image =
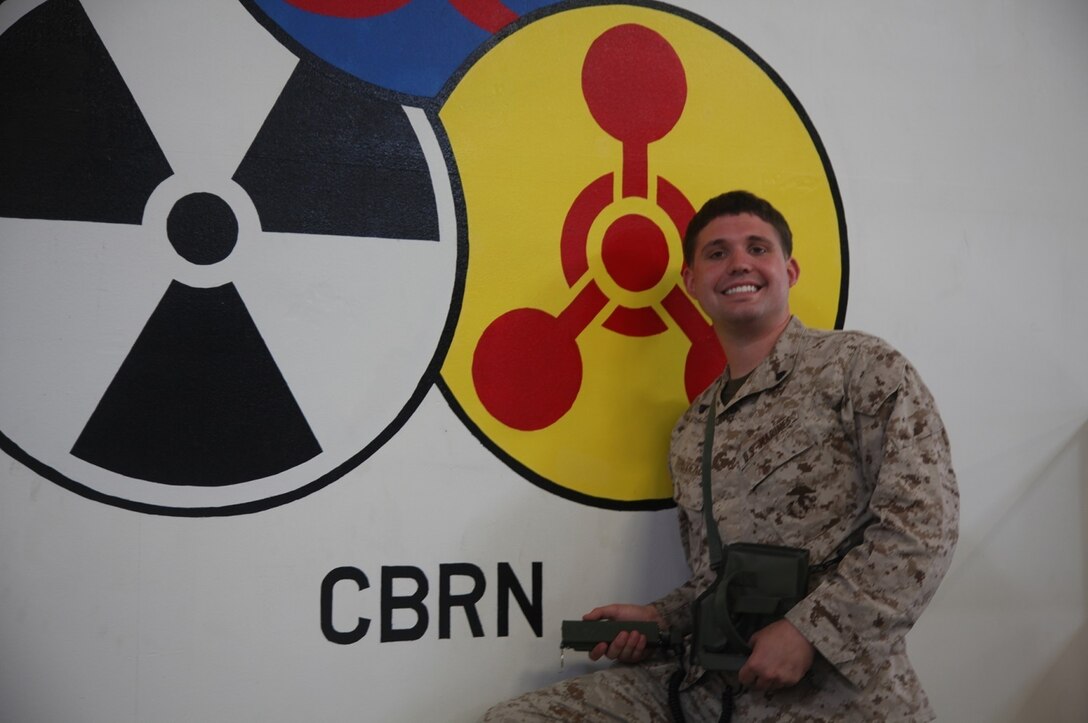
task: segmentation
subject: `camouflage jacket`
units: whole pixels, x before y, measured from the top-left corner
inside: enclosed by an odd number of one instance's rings
[[[736,699],[737,720],[931,720],[930,706],[905,653],[904,637],[931,598],[948,567],[957,538],[958,494],[946,432],[930,393],[909,361],[883,341],[863,333],[809,330],[794,317],[767,357],[724,408],[719,403],[712,458],[713,513],[723,542],[756,542],[807,548],[813,564],[829,559],[852,532],[867,525],[862,542],[834,567],[810,581],[809,594],[786,615],[819,652],[812,670],[798,686],[766,694],[747,691]],[[684,549],[693,574],[688,582],[655,603],[674,632],[691,632],[691,601],[713,582],[705,531],[701,477],[701,459],[708,403],[718,384],[713,385],[695,400],[676,425],[671,441],[670,464]]]

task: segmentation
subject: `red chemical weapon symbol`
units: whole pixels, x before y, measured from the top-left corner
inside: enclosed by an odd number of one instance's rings
[[[588,50],[582,68],[582,91],[590,112],[601,128],[622,143],[621,198],[650,199],[650,183],[656,183],[656,202],[681,236],[695,210],[684,194],[664,177],[649,178],[648,146],[671,131],[683,112],[687,96],[686,75],[677,53],[662,36],[644,26],[629,24],[612,28],[598,37]],[[595,279],[590,279],[557,317],[536,308],[517,308],[497,317],[482,334],[473,356],[472,375],[482,405],[498,420],[517,430],[536,430],[552,425],[572,408],[582,382],[582,359],[576,339],[610,301]],[[604,328],[631,337],[648,337],[668,330],[655,304],[674,320],[691,344],[685,363],[685,389],[690,401],[723,369],[725,359],[712,329],[679,285],[674,284],[663,298],[651,298],[641,307],[616,306],[603,323]],[[604,232],[600,250],[604,269],[616,285],[636,295],[656,288],[668,270],[670,252],[667,236],[654,220],[641,214],[627,213],[610,222]],[[590,269],[587,244],[593,222],[618,199],[614,199],[614,174],[609,172],[589,184],[578,194],[565,218],[560,241],[562,267],[567,284],[572,288]]]

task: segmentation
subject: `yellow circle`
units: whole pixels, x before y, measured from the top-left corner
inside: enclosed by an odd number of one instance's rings
[[[469,253],[462,310],[441,375],[465,415],[502,455],[530,479],[569,497],[610,507],[659,507],[672,497],[666,454],[671,427],[689,403],[684,386],[684,364],[691,343],[658,301],[679,282],[680,238],[658,207],[657,178],[668,180],[697,208],[709,197],[740,187],[768,199],[788,218],[795,237],[794,254],[804,272],[791,297],[792,310],[809,326],[833,328],[839,310],[845,252],[833,185],[814,138],[785,90],[745,51],[733,44],[724,33],[661,10],[619,4],[560,11],[528,24],[497,43],[470,68],[440,110],[464,190]],[[588,247],[590,270],[571,289],[564,276],[560,252],[561,229],[573,201],[586,186],[606,173],[623,174],[623,145],[597,125],[581,92],[582,63],[592,42],[609,29],[630,22],[660,33],[678,54],[686,73],[687,95],[683,112],[672,131],[648,146],[648,201],[628,199],[606,206],[592,225]],[[576,337],[584,374],[573,406],[554,423],[534,431],[515,430],[493,417],[480,401],[472,376],[473,355],[481,335],[494,320],[512,309],[532,307],[558,317],[592,278],[611,299]],[[599,254],[604,225],[631,208],[660,224],[671,245],[667,277],[653,290],[635,295],[607,282]],[[614,308],[635,303],[652,307],[667,324],[667,331],[649,336],[626,336],[601,326]]]

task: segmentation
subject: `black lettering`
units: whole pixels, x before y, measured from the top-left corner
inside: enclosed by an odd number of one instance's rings
[[[501,561],[498,565],[498,612],[497,633],[498,637],[507,637],[509,633],[509,602],[511,594],[515,597],[524,616],[537,637],[542,637],[543,621],[542,598],[542,562],[532,562],[532,603],[529,599],[509,564]]]
[[[329,641],[343,645],[351,644],[357,642],[365,636],[369,628],[370,619],[360,617],[356,626],[353,630],[345,632],[337,630],[333,624],[333,591],[336,583],[345,580],[354,581],[360,591],[369,588],[369,582],[366,576],[362,571],[354,567],[347,566],[336,568],[328,573],[322,582],[321,588],[320,611],[320,621],[323,634]]]
[[[426,631],[429,623],[429,613],[423,602],[429,590],[429,584],[423,571],[413,566],[382,566],[381,598],[381,642],[411,641],[420,639]],[[398,609],[409,609],[415,612],[417,619],[413,626],[406,628],[393,628],[393,612]],[[416,590],[412,595],[396,596],[392,592],[395,579],[408,579],[416,581]]]
[[[455,606],[463,607],[472,633],[473,637],[484,637],[484,632],[475,605],[483,596],[486,586],[484,575],[480,568],[469,563],[440,564],[439,619],[439,639],[450,639],[451,609]],[[451,579],[455,576],[470,577],[473,581],[473,587],[469,592],[456,595],[451,593]]]

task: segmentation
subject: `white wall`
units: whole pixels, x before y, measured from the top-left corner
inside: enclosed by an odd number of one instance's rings
[[[846,325],[889,338],[916,363],[938,400],[951,435],[962,497],[961,541],[951,571],[909,640],[910,653],[942,721],[1084,721],[1088,715],[1088,473],[1087,288],[1079,277],[1088,264],[1088,144],[1084,128],[1088,110],[1088,5],[1081,0],[1034,2],[676,2],[730,31],[763,57],[788,82],[821,134],[841,189],[850,238],[850,293]],[[198,518],[146,515],[105,505],[67,491],[6,456],[0,460],[0,721],[366,720],[371,721],[472,720],[495,700],[584,668],[577,663],[558,673],[558,621],[613,599],[645,600],[669,589],[685,574],[671,512],[615,512],[572,503],[529,484],[480,445],[434,388],[403,428],[368,461],[335,483],[294,503],[250,515]],[[338,623],[346,627],[357,614],[379,620],[377,585],[382,565],[418,565],[431,580],[431,628],[419,643],[379,643],[374,632],[354,645],[336,646],[319,634],[319,588],[325,573],[343,564],[361,568],[371,580],[371,590],[339,597]],[[480,609],[486,635],[474,640],[457,612],[449,640],[438,640],[435,598],[439,564],[468,561],[481,567],[489,581]],[[507,561],[526,585],[533,561],[543,561],[544,637],[537,639],[513,605],[509,638],[496,637],[495,567]]]

